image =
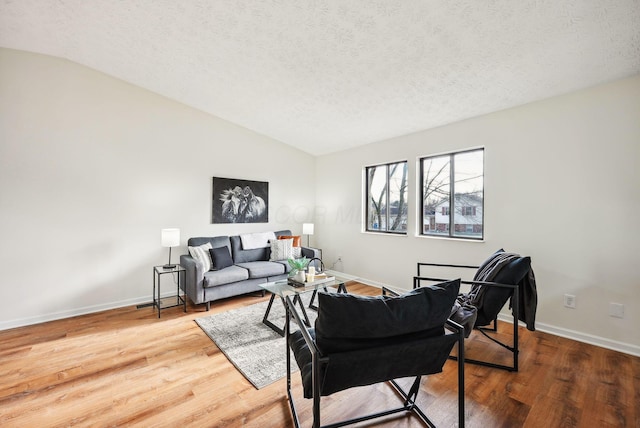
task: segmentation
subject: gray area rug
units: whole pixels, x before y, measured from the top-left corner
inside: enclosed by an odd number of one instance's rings
[[[286,347],[285,338],[281,336],[262,322],[268,304],[266,300],[260,303],[197,319],[195,321],[220,349],[241,373],[258,389],[262,388],[286,376]],[[284,327],[285,317],[285,311],[280,298],[276,296],[268,319],[279,327]],[[305,308],[312,325],[317,315],[315,311],[308,309],[308,303],[313,293],[305,293],[301,296],[305,304]],[[297,329],[297,325],[292,321],[291,326],[292,330]],[[292,369],[298,370],[294,360],[292,360]]]

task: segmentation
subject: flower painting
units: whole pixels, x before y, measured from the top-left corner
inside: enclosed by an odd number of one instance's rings
[[[263,182],[235,179],[213,177],[212,223],[264,223],[268,222],[268,182]]]

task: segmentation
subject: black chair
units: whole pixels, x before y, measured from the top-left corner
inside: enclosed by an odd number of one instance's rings
[[[306,328],[290,297],[286,298],[289,314],[286,325],[287,351],[287,392],[295,427],[300,426],[291,388],[291,350],[300,370],[304,397],[313,399],[313,428],[321,427],[320,410],[321,397],[354,387],[374,384],[388,381],[402,398],[402,406],[323,426],[338,427],[402,412],[411,412],[431,428],[435,426],[418,406],[416,402],[422,376],[440,373],[456,342],[459,355],[464,356],[464,335],[462,327],[447,319],[460,287],[459,279],[418,289],[396,297],[386,296],[357,296],[349,294],[319,292],[318,314],[314,330]],[[458,412],[459,426],[464,427],[464,365],[461,359],[457,364],[458,376]],[[416,377],[408,391],[401,388],[394,379]],[[291,331],[291,318],[301,329]]]
[[[512,253],[507,253],[500,249],[493,254],[479,266],[429,263],[417,263],[417,275],[414,279],[414,289],[421,287],[424,282],[440,282],[446,279],[423,275],[423,268],[441,268],[472,269],[476,271],[473,280],[462,280],[461,284],[471,284],[471,290],[459,296],[450,318],[465,327],[465,338],[474,330],[478,331],[493,342],[506,349],[512,354],[512,365],[501,364],[466,357],[465,362],[512,371],[518,371],[519,342],[518,337],[518,320],[525,321],[528,329],[534,331],[535,313],[537,302],[535,279],[531,266],[531,258]],[[511,344],[504,343],[490,335],[498,332],[498,314],[509,300],[513,318],[513,340]],[[458,358],[452,355],[452,359]]]

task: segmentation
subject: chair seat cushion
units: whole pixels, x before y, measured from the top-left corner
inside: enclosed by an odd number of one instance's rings
[[[237,266],[232,266],[219,270],[205,272],[204,276],[203,285],[206,288],[241,281],[249,279],[249,274],[248,270]]]
[[[420,375],[427,375],[441,372],[446,360],[457,340],[457,336],[453,334],[444,334],[433,337],[406,339],[402,341],[388,341],[372,348],[330,354],[328,364],[320,364],[320,382],[321,386],[320,395],[325,396],[351,387],[369,385],[387,380]],[[289,344],[300,371],[302,381],[304,398],[313,398],[312,354],[299,329],[289,336]],[[313,328],[308,331],[313,340],[316,341],[316,332]]]
[[[263,278],[280,275],[286,272],[283,264],[275,262],[263,261],[255,261],[251,262],[236,263],[236,266],[246,269],[251,279],[256,278]]]

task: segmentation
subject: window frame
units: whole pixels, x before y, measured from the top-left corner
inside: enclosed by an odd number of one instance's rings
[[[435,238],[465,240],[480,241],[484,241],[485,237],[485,147],[476,147],[473,148],[418,157],[419,174],[418,179],[419,186],[417,194],[420,199],[418,206],[419,211],[418,220],[418,236]],[[478,151],[482,152],[482,203],[480,207],[482,215],[481,220],[482,229],[479,236],[456,235],[455,228],[455,156],[458,155]],[[425,223],[425,213],[424,184],[425,186],[424,168],[425,160],[442,157],[449,156],[449,205],[445,208],[448,213],[449,221],[446,228],[446,233],[439,234],[433,233],[425,233],[424,227]],[[465,206],[464,208],[473,207],[473,212],[477,212],[477,207],[471,206]]]
[[[364,166],[364,199],[365,205],[364,232],[371,233],[379,233],[400,236],[404,236],[408,235],[409,193],[408,160],[401,160],[396,161]],[[391,220],[390,207],[390,181],[391,165],[404,164],[407,172],[404,192],[407,217],[406,225],[404,230],[388,230],[374,229],[369,227],[370,203],[370,194],[369,171],[372,168],[386,167],[385,182],[386,182],[385,213],[385,222],[387,229]]]

